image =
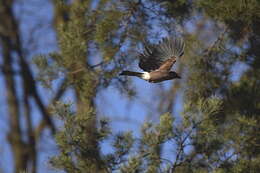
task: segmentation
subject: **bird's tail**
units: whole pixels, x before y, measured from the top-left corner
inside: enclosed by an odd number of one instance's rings
[[[181,38],[171,38],[167,37],[169,38],[163,38],[161,42],[159,43],[158,47],[156,47],[158,54],[160,57],[160,59],[168,59],[172,57],[177,57],[175,58],[181,57],[184,53],[184,49],[185,45],[183,39]]]
[[[124,71],[119,74],[120,75],[133,76],[142,77],[143,73],[139,72],[128,71]]]

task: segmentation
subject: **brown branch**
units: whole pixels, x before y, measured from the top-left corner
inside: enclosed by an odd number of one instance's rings
[[[9,112],[10,122],[10,130],[8,134],[8,139],[11,145],[13,152],[13,157],[15,160],[15,169],[17,173],[20,170],[25,170],[26,168],[26,164],[27,160],[26,151],[24,145],[25,145],[21,138],[22,136],[21,128],[19,119],[20,119],[20,113],[18,98],[17,93],[15,89],[16,84],[13,75],[9,73],[8,73],[4,75],[7,93],[7,100]],[[12,72],[12,58],[10,54],[11,51],[9,49],[7,43],[3,42],[2,38],[0,38],[2,42],[4,55],[3,54],[5,68],[7,71],[11,70]]]
[[[54,96],[50,103],[49,103],[48,107],[50,107],[50,105],[52,105],[56,102],[62,97],[65,92],[67,88],[66,85],[67,87],[67,83],[68,81],[66,77],[65,80],[64,78],[56,92],[56,94],[54,94]]]
[[[192,129],[185,137],[181,142],[180,145],[180,147],[176,156],[176,158],[171,170],[172,173],[174,173],[175,169],[177,168],[179,159],[180,159],[181,153],[183,153],[183,152],[185,145],[186,140],[189,138],[192,132]]]
[[[4,76],[6,87],[7,100],[9,117],[10,129],[7,136],[12,149],[15,167],[15,173],[26,169],[28,160],[26,146],[22,139],[22,135],[20,121],[20,111],[17,92],[15,88],[16,84],[14,77],[12,73],[5,73]],[[2,48],[2,52],[3,62],[4,66],[3,71],[8,72],[12,72],[13,68],[12,41],[8,34],[12,34],[8,30],[11,29],[11,24],[8,14],[10,14],[12,10],[11,9],[12,1],[0,1],[0,41]]]
[[[65,92],[67,88],[66,86],[67,84],[67,78],[65,78],[61,83],[61,84],[54,95],[54,96],[50,102],[47,107],[48,108],[56,102],[62,97]],[[43,122],[42,120],[36,128],[34,134],[35,132],[35,136],[37,139],[40,138],[42,132],[45,128],[47,125],[46,121],[43,120]]]
[[[207,55],[211,52],[216,45],[223,40],[225,35],[228,31],[228,30],[227,26],[224,30],[217,38],[212,44],[212,45],[208,47],[208,48],[204,50],[204,54]]]
[[[32,168],[31,172],[34,173],[36,173],[37,169],[37,157],[36,146],[36,142],[33,130],[31,116],[31,110],[29,102],[29,94],[24,92],[23,99],[25,107],[25,118],[27,126],[27,135],[29,139],[28,146],[28,154],[32,163]]]
[[[17,24],[16,20],[12,13],[11,6],[6,6],[6,4],[2,4],[4,5],[6,10],[5,13],[5,20],[8,20],[9,28],[5,29],[9,31],[8,39],[13,40],[9,42],[12,49],[12,50],[17,52],[19,59],[19,63],[21,70],[21,74],[23,82],[24,90],[28,90],[24,92],[30,93],[29,94],[33,97],[34,97],[36,104],[38,105],[43,117],[50,127],[51,128],[53,133],[55,132],[55,128],[54,124],[51,119],[48,112],[45,107],[39,95],[36,87],[36,83],[33,77],[32,72],[28,64],[25,60],[23,54],[21,46],[20,38]]]
[[[14,76],[12,75],[20,75],[20,71],[15,70],[13,69],[5,68],[5,66],[4,65],[0,65],[0,73],[1,71],[4,75],[8,75],[7,74]]]
[[[205,118],[201,120],[194,124],[191,129],[182,140],[180,144],[180,149],[179,149],[177,154],[176,159],[171,170],[171,173],[174,173],[175,169],[183,163],[178,163],[179,158],[184,149],[186,145],[185,146],[186,141],[190,138],[192,133],[194,129],[198,127],[198,125],[199,125],[203,122],[209,119],[210,118]]]

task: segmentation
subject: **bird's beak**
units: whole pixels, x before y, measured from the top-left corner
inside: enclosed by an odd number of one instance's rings
[[[176,78],[181,79],[181,76],[177,75]]]

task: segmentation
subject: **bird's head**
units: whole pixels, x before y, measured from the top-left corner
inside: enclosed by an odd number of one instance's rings
[[[174,79],[175,78],[181,79],[181,76],[175,72],[174,71],[170,71],[169,73],[170,77]]]

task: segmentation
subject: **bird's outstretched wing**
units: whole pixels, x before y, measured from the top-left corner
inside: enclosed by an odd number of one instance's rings
[[[170,59],[169,59],[163,62],[161,66],[160,66],[158,70],[163,71],[170,71],[172,67],[175,63],[176,62],[176,58],[175,57]]]
[[[144,51],[143,53],[139,55],[140,60],[139,63],[139,67],[145,71],[149,71],[148,72],[156,70],[160,68],[167,69],[171,68],[172,66],[175,62],[171,61],[168,61],[169,59],[175,59],[182,56],[184,52],[184,43],[182,39],[180,38],[170,39],[172,38],[164,38],[160,43],[156,45],[146,44],[144,46]]]

